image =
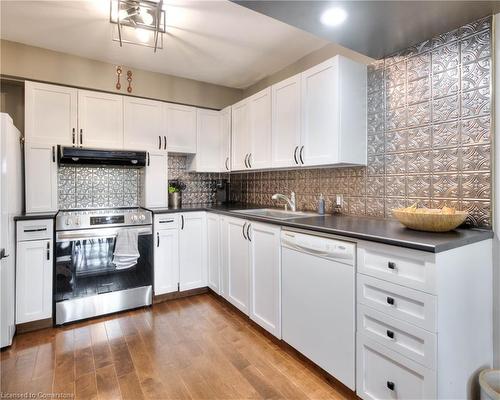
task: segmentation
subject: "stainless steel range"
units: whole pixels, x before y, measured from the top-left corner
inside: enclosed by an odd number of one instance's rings
[[[76,210],[59,212],[56,218],[56,244],[55,289],[54,295],[56,314],[56,324],[60,324],[152,304],[153,250],[152,225],[152,212],[139,208],[128,209]]]

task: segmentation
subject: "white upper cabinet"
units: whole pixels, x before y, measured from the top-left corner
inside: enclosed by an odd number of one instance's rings
[[[185,153],[195,154],[197,150],[197,134],[196,125],[197,115],[195,107],[165,103],[164,105],[165,109],[167,129],[167,149],[170,152]]]
[[[69,145],[76,144],[77,118],[77,89],[59,86],[26,81],[25,86],[25,137],[27,142],[35,141],[45,143],[50,143],[64,145]]]
[[[57,144],[43,141],[37,142],[27,141],[25,145],[25,193],[26,213],[47,212],[53,212],[58,211],[57,188],[58,190],[57,175]]]
[[[271,165],[271,88],[269,87],[255,94],[248,99],[249,107],[249,126],[251,146],[249,150],[249,154],[247,163],[251,169],[258,169],[269,168]]]
[[[82,90],[78,90],[78,123],[79,129],[78,133],[79,145],[84,147],[110,149],[123,149],[123,96],[98,92]]]
[[[163,151],[158,150],[153,152],[148,152],[147,155],[145,170],[144,195],[144,207],[168,207],[168,196],[167,192],[168,186],[168,155]]]
[[[203,109],[197,109],[197,151],[192,163],[191,168],[198,172],[219,172],[222,146],[221,141],[221,115],[219,111]]]
[[[220,158],[219,171],[223,172],[227,172],[231,170],[231,107],[227,107],[220,111],[221,119],[221,128],[220,133],[221,137],[220,142]]]
[[[299,162],[307,166],[323,165],[344,163],[351,164],[366,164],[366,66],[355,62],[341,56],[336,56],[302,73],[301,80],[302,119],[301,146],[299,152]]]
[[[301,92],[300,88],[302,75],[298,74],[272,86],[272,167],[289,167],[299,165],[298,152],[300,150],[301,130]]]
[[[123,103],[124,111],[123,115],[124,121],[124,148],[132,150],[166,150],[166,132],[165,115],[162,102],[131,97],[123,97]]]
[[[248,158],[250,151],[251,142],[249,137],[250,133],[249,128],[249,104],[247,100],[243,100],[232,106],[232,170],[244,170],[249,168],[248,163]]]

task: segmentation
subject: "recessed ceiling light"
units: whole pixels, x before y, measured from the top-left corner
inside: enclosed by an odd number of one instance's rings
[[[324,25],[329,26],[336,26],[341,24],[346,20],[347,16],[347,15],[346,11],[341,8],[338,8],[334,7],[336,8],[331,8],[324,11],[321,16],[321,21]]]

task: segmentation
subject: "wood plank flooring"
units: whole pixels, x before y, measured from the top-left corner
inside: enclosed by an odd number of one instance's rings
[[[356,398],[351,392],[338,383],[331,383],[314,367],[266,335],[237,311],[211,294],[201,295],[170,301],[145,308],[61,327],[18,335],[10,348],[1,352],[0,368],[1,372],[0,391],[4,393],[66,393],[68,398],[87,399],[339,399]]]

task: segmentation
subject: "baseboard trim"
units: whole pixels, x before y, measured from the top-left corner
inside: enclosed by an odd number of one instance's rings
[[[48,319],[44,319],[25,323],[17,324],[16,325],[16,335],[19,334],[30,332],[43,329],[52,327],[53,325],[53,319],[51,318],[46,318]]]
[[[201,287],[203,288],[190,289],[190,290],[174,292],[161,295],[153,296],[153,304],[156,304],[171,300],[173,300],[207,293],[210,289],[207,287]]]

